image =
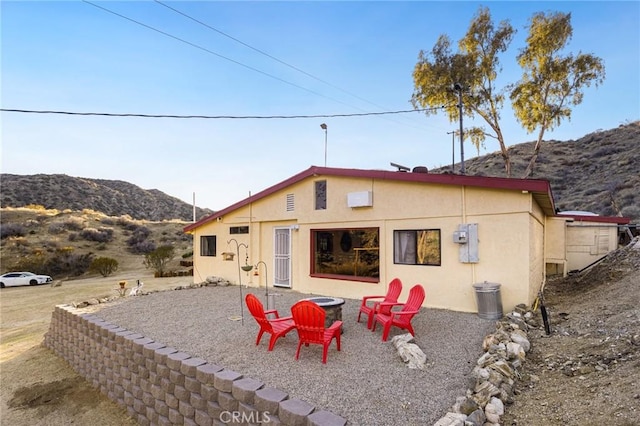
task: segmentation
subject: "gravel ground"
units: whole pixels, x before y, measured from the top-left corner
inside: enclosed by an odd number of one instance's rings
[[[381,342],[381,327],[372,332],[366,329],[366,320],[356,323],[360,300],[346,299],[342,309],[343,329],[341,352],[336,351],[335,342],[330,345],[327,364],[322,364],[322,347],[318,345],[303,346],[298,362],[294,358],[297,342],[295,330],[278,340],[272,353],[267,351],[269,336],[264,335],[259,346],[254,345],[259,327],[243,304],[244,322],[229,319],[241,315],[240,290],[237,286],[223,287],[206,287],[154,293],[139,297],[130,297],[114,303],[102,304],[96,314],[104,319],[184,352],[258,380],[288,393],[291,398],[298,398],[348,419],[349,425],[420,425],[433,424],[449,410],[458,396],[463,396],[468,386],[469,373],[482,353],[482,338],[496,329],[494,321],[481,319],[475,314],[425,308],[413,321],[416,337],[415,342],[427,356],[427,367],[423,370],[408,369],[403,363],[390,340],[394,335],[403,334],[402,330],[393,327],[388,342]],[[313,296],[284,289],[274,289],[280,296],[276,297],[276,304],[281,316],[290,315],[290,306],[300,299]],[[265,303],[264,290],[243,287],[242,293],[253,292]]]

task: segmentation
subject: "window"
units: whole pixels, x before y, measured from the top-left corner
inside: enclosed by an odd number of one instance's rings
[[[248,234],[249,232],[249,226],[233,226],[235,227],[230,227],[230,234]]]
[[[441,266],[441,243],[440,230],[435,230],[398,230],[394,231],[394,263],[398,264],[421,265],[430,265]]]
[[[327,183],[325,179],[321,181],[315,181],[315,210],[325,210],[327,207]]]
[[[313,258],[311,275],[332,276],[342,278],[354,278],[365,281],[369,280],[377,282],[379,275],[379,228],[358,228],[356,229],[344,229],[312,230]]]
[[[200,256],[216,256],[216,236],[201,236],[200,241]]]

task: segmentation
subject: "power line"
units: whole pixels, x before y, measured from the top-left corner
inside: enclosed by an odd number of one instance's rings
[[[331,87],[349,95],[357,99],[382,109],[386,109],[384,107],[374,103],[351,92],[312,74],[274,56],[262,50],[248,44],[214,27],[191,16],[166,4],[159,0],[153,0],[158,4],[197,23],[230,39],[244,46],[269,58],[277,62]]]
[[[363,116],[374,116],[400,114],[430,111],[446,107],[446,106],[422,109],[375,112],[356,113],[344,114],[328,114],[306,115],[280,115],[258,116],[207,115],[180,115],[158,114],[120,113],[88,112],[61,111],[51,110],[38,110],[8,109],[2,108],[0,111],[5,112],[21,113],[66,115],[83,116],[125,117],[150,118],[194,119],[299,119],[322,118],[356,117]]]
[[[156,28],[106,8],[93,3],[87,0],[82,0],[83,2],[109,13],[161,34],[165,36],[186,44],[233,63],[281,82],[308,92],[332,101],[360,110],[361,109],[354,106],[312,90],[288,81],[238,61],[215,52],[211,50]]]

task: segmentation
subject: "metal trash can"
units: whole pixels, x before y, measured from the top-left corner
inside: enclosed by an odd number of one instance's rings
[[[479,317],[485,319],[500,319],[503,315],[503,311],[500,290],[500,284],[485,281],[482,283],[473,284],[475,291]]]

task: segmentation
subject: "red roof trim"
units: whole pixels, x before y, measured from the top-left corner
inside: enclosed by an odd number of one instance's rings
[[[624,217],[601,216],[587,215],[558,214],[557,217],[572,219],[575,221],[582,222],[610,223],[613,223],[621,225],[630,224],[630,218]]]
[[[313,166],[279,183],[234,204],[184,228],[185,233],[191,231],[230,212],[256,201],[300,181],[312,176],[337,176],[374,179],[410,182],[476,187],[525,191],[536,193],[538,199],[549,200],[545,209],[550,216],[555,213],[554,203],[549,182],[545,180],[529,179],[523,179],[447,174],[416,173],[393,171],[332,168]]]

